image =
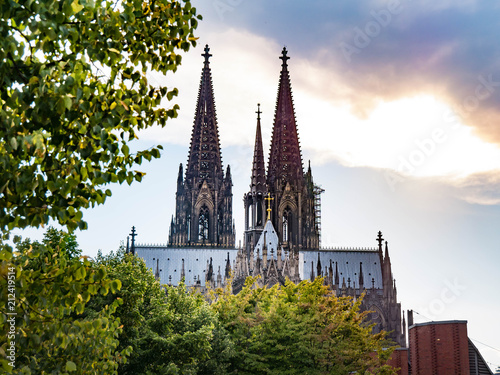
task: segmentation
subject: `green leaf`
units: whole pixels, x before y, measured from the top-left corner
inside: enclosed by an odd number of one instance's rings
[[[66,109],[70,109],[72,105],[72,99],[70,97],[66,96],[65,96],[63,100],[64,100],[64,104]]]
[[[83,5],[79,4],[78,0],[74,0],[71,4],[71,7],[73,11],[75,14],[81,11],[84,7]]]
[[[113,2],[73,0],[59,2],[27,0],[21,3],[14,1],[0,8],[0,20],[8,20],[8,27],[4,27],[0,43],[9,58],[0,59],[0,70],[15,73],[6,75],[2,85],[1,121],[0,134],[7,152],[2,157],[1,168],[6,178],[0,185],[0,229],[4,232],[10,229],[45,225],[54,220],[68,229],[87,227],[78,213],[105,202],[105,196],[101,192],[104,184],[142,179],[133,175],[128,142],[137,138],[141,130],[157,123],[164,126],[167,119],[177,116],[178,105],[174,103],[166,110],[160,107],[163,99],[172,100],[178,91],[174,88],[160,90],[147,81],[146,70],[163,74],[177,69],[183,51],[197,44],[194,32],[199,17],[189,2],[162,0],[152,2],[130,1],[118,6]],[[138,160],[149,160],[159,154],[145,150]]]
[[[120,290],[122,285],[120,280],[118,278],[117,280],[113,280],[110,285],[112,293],[115,293]]]
[[[17,139],[14,137],[10,139],[10,144],[13,149],[16,150],[18,146]]]
[[[66,371],[72,372],[77,370],[76,364],[75,363],[71,361],[67,361],[66,364]]]

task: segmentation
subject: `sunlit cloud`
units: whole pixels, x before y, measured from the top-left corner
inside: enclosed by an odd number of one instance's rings
[[[355,84],[340,72],[318,62],[314,57],[297,57],[292,49],[289,64],[296,115],[304,159],[312,159],[312,166],[336,161],[350,167],[367,167],[391,170],[403,176],[417,178],[440,177],[454,186],[461,186],[468,176],[500,170],[500,147],[484,140],[470,124],[470,118],[476,114],[476,109],[455,111],[449,97],[428,85],[429,91],[413,92],[409,95],[386,99],[383,95],[374,96],[360,88],[358,80]],[[157,81],[181,88],[177,102],[181,105],[180,117],[170,122],[166,129],[151,129],[141,134],[143,138],[188,146],[189,143],[200,76],[203,62],[201,55],[205,43],[209,43],[212,55],[211,65],[221,143],[222,147],[241,146],[241,160],[250,159],[255,135],[256,115],[256,104],[261,102],[263,138],[267,155],[270,140],[281,61],[278,59],[282,46],[255,34],[233,28],[222,31],[213,31],[200,40],[199,46],[184,59],[183,65],[173,77],[153,77]],[[367,78],[366,87],[384,86],[383,82],[375,75]],[[481,190],[479,186],[469,190],[468,196],[478,195]],[[445,49],[432,58],[439,59],[450,52]],[[246,171],[243,162],[238,162],[242,173]],[[479,198],[478,202],[492,202],[495,200]]]

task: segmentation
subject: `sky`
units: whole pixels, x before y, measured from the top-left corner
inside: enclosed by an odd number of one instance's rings
[[[288,49],[289,67],[304,165],[310,160],[315,182],[326,189],[322,196],[322,246],[375,247],[379,229],[387,241],[402,308],[415,310],[415,323],[433,320],[468,320],[468,334],[493,369],[500,365],[500,86],[499,3],[469,0],[373,1],[198,0],[192,2],[204,18],[197,31],[198,46],[185,55],[179,71],[168,76],[149,74],[150,82],[179,88],[180,115],[165,126],[144,131],[132,148],[142,149],[161,144],[164,148],[161,158],[139,168],[147,173],[142,183],[110,187],[114,195],[102,206],[84,213],[90,229],[76,234],[82,250],[88,256],[117,249],[135,225],[138,243],[167,243],[169,223],[175,209],[175,193],[178,165],[186,162],[203,59],[200,55],[206,43],[210,45],[212,74],[224,168],[230,164],[233,178],[233,216],[236,220],[237,242],[243,238],[243,194],[248,190],[255,133],[257,103],[261,103],[263,142],[268,157],[281,62],[278,58],[284,45]],[[36,238],[41,232],[28,232],[24,234]]]

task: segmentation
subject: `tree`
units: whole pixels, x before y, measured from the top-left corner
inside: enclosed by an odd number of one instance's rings
[[[99,254],[96,258],[96,266],[104,266],[110,276],[121,281],[122,289],[104,296],[93,296],[84,313],[92,316],[118,298],[124,302],[116,310],[114,315],[120,319],[123,329],[118,337],[119,343],[118,350],[123,350],[130,346],[132,350],[127,362],[119,365],[119,374],[224,374],[228,363],[226,358],[231,355],[231,343],[229,337],[218,321],[216,316],[201,295],[187,290],[184,284],[174,287],[162,287],[155,278],[151,269],[147,268],[143,259],[125,253],[122,247],[118,252],[103,256]]]
[[[105,295],[110,291],[115,292],[120,289],[120,281],[108,279],[104,267],[95,267],[88,259],[75,256],[75,250],[78,246],[74,241],[72,235],[52,229],[46,233],[43,243],[16,240],[18,249],[13,258],[11,251],[0,251],[0,286],[3,291],[0,301],[0,320],[2,343],[0,350],[0,365],[4,371],[21,374],[38,373],[115,374],[118,364],[124,361],[130,350],[126,348],[120,351],[116,351],[118,344],[117,337],[121,329],[119,320],[112,315],[122,301],[116,300],[103,308],[100,313],[90,318],[86,318],[82,315],[86,305],[92,296]]]
[[[161,146],[131,154],[128,144],[137,137],[137,131],[158,124],[165,127],[167,119],[176,117],[179,107],[175,105],[168,109],[158,108],[163,99],[171,100],[178,93],[176,88],[155,87],[147,80],[146,71],[174,72],[182,61],[179,52],[186,51],[196,44],[193,32],[200,18],[188,0],[131,0],[101,1],[79,0],[45,1],[9,1],[0,1],[0,179],[0,230],[45,225],[51,218],[70,229],[86,228],[81,210],[102,203],[112,193],[104,187],[107,183],[140,181],[144,173],[132,169],[144,160],[159,157]]]
[[[223,326],[229,333],[235,345],[236,354],[230,362],[229,371],[240,374],[347,374],[351,373],[368,374],[395,374],[394,369],[385,364],[392,352],[390,347],[386,349],[385,333],[371,334],[372,326],[365,322],[366,313],[359,313],[360,300],[353,302],[351,298],[336,298],[324,284],[322,278],[317,278],[312,282],[304,281],[297,285],[288,282],[282,287],[276,285],[271,288],[258,288],[254,278],[249,278],[241,292],[235,296],[227,290],[212,294],[214,301],[212,306],[218,314]]]

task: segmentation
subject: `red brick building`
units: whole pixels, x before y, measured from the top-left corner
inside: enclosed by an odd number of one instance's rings
[[[400,369],[398,374],[403,375],[493,375],[482,356],[467,335],[467,321],[446,321],[412,324],[411,311],[408,318],[409,324],[409,347],[395,350],[389,363],[393,366]]]

